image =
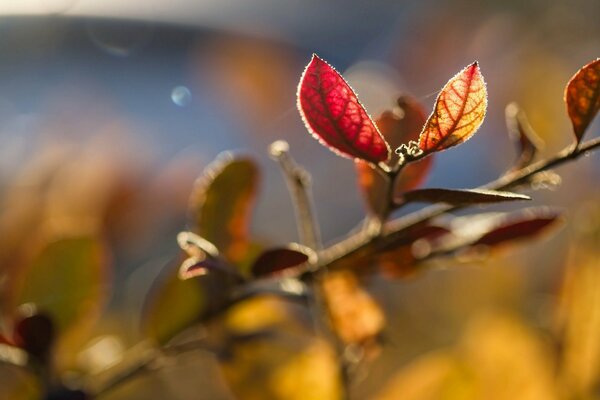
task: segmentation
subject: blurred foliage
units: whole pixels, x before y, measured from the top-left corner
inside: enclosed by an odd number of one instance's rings
[[[297,121],[289,118],[302,51],[289,45],[290,38],[272,28],[270,34],[282,42],[218,33],[194,42],[185,57],[194,96],[207,95],[192,108],[228,122],[217,125],[178,124],[181,115],[158,124],[162,109],[126,114],[154,95],[150,85],[169,80],[139,73],[143,86],[130,105],[88,78],[51,87],[47,96],[28,93],[21,80],[8,84],[34,99],[49,116],[34,126],[24,124],[22,117],[38,106],[0,98],[1,131],[11,138],[39,129],[39,136],[23,136],[28,148],[15,165],[7,163],[19,148],[3,140],[0,161],[0,400],[34,400],[44,398],[45,385],[61,384],[94,392],[110,386],[116,371],[132,377],[99,395],[97,399],[340,399],[343,391],[338,365],[352,362],[351,398],[442,400],[509,399],[600,399],[600,220],[597,165],[584,157],[575,169],[562,169],[563,187],[552,195],[552,204],[568,207],[566,230],[557,237],[516,249],[506,245],[522,233],[526,238],[561,219],[554,209],[529,213],[535,223],[493,214],[480,232],[475,216],[440,219],[407,233],[374,257],[359,255],[315,282],[323,289],[323,322],[306,310],[314,305],[310,285],[280,278],[290,269],[314,262],[304,251],[268,253],[288,249],[294,238],[282,192],[271,187],[273,172],[248,156],[223,154],[193,186],[204,157],[232,144],[262,151],[274,137],[290,140],[315,176],[315,194],[327,241],[355,224],[359,198],[349,164],[338,162],[308,140]],[[397,183],[397,196],[430,180],[461,186],[489,177],[508,161],[501,106],[517,98],[521,106],[513,114],[512,134],[520,155],[540,139],[524,142],[524,130],[540,136],[547,144],[518,159],[521,167],[565,144],[570,129],[561,97],[568,75],[598,49],[597,4],[580,0],[568,5],[513,1],[499,4],[489,1],[404,5],[396,24],[381,24],[384,33],[372,34],[356,21],[337,32],[335,12],[322,13],[333,25],[306,24],[340,66],[355,60],[357,54],[368,62],[350,65],[348,78],[390,142],[398,146],[388,132],[415,140],[427,110],[445,76],[473,59],[480,59],[489,85],[491,109],[486,121],[487,139],[473,139],[471,150],[427,158],[408,167]],[[52,315],[59,334],[46,372],[21,350],[17,332],[23,313]],[[173,234],[182,228],[187,212],[189,229],[218,247],[217,273],[180,280],[183,253],[177,249]],[[4,57],[25,73],[33,86],[40,84],[17,54],[35,46],[31,60],[40,65],[68,39],[68,31],[52,30],[8,35],[18,50]],[[201,154],[181,154],[169,160],[157,160],[149,148],[155,123],[177,147],[180,130],[203,135]],[[359,164],[360,185],[371,214],[381,216],[382,177],[367,165]],[[134,60],[135,75],[149,59],[134,59],[128,50],[110,63]],[[555,188],[560,176],[540,176],[539,188]],[[250,267],[259,260],[268,271],[255,280],[250,278]],[[184,257],[213,260],[202,249]],[[266,193],[254,211],[259,184]],[[329,340],[332,333],[341,340],[342,352]],[[400,89],[414,94],[394,102]],[[545,192],[535,191],[531,197],[547,200]],[[385,15],[391,3],[376,3]],[[117,85],[133,93],[126,79]],[[494,251],[500,243],[514,252]],[[146,134],[132,140],[136,128]],[[589,136],[597,132],[597,122],[591,125]],[[216,113],[213,102],[225,106]]]

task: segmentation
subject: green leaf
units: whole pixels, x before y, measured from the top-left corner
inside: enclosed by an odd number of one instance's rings
[[[48,243],[38,252],[33,256],[32,260],[16,270],[11,283],[9,303],[13,313],[20,304],[33,303],[40,310],[49,314],[56,325],[58,334],[87,319],[98,316],[108,292],[108,269],[106,249],[102,242],[97,238],[88,236],[65,238]]]
[[[166,343],[181,331],[197,322],[206,309],[206,296],[198,279],[180,280],[178,274],[180,262],[168,264],[156,280],[147,298],[142,317],[142,328],[143,334],[161,345]]]
[[[230,153],[224,153],[206,168],[203,174],[199,179],[192,194],[190,207],[193,220],[193,231],[216,246],[222,255],[232,263],[241,267],[248,262],[248,253],[256,250],[249,241],[248,236],[249,223],[260,177],[258,168],[255,162],[248,158],[235,156]]]

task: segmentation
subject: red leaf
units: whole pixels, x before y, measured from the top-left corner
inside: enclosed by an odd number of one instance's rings
[[[583,67],[571,78],[566,87],[565,92],[565,101],[567,105],[567,110],[572,123],[575,136],[578,143],[580,142],[586,130],[593,119],[600,109],[600,59],[596,59]]]
[[[497,227],[493,230],[480,237],[473,245],[475,246],[479,245],[494,246],[506,242],[529,238],[532,238],[541,233],[548,227],[557,221],[558,215],[554,214],[513,221],[509,221],[505,224]]]
[[[409,96],[401,96],[397,101],[400,113],[386,111],[377,119],[376,123],[379,129],[392,148],[396,148],[412,140],[417,140],[420,132],[426,120],[424,109],[418,101]],[[381,175],[365,162],[358,162],[356,166],[359,184],[370,211],[377,216],[381,217],[386,204],[389,199],[385,198],[387,183]],[[433,158],[428,157],[418,161],[408,164],[396,179],[394,186],[394,196],[400,196],[403,192],[414,189],[423,183],[431,167]]]
[[[484,120],[487,106],[487,94],[486,87],[477,62],[474,62],[449,80],[439,93],[433,112],[429,117],[419,139],[419,147],[426,153],[443,150],[462,143],[472,137]]]
[[[345,157],[364,160],[375,164],[387,161],[390,155],[390,149],[370,117],[358,99],[354,91],[336,70],[318,56],[313,55],[301,78],[298,89],[298,107],[304,122],[311,134],[323,144],[338,154]]]
[[[280,273],[290,268],[296,267],[309,261],[314,261],[314,252],[306,247],[295,244],[291,244],[287,247],[277,248],[268,250],[262,253],[255,261],[251,269],[253,275],[258,277]]]

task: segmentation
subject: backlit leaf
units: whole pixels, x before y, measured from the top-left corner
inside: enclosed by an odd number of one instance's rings
[[[507,221],[488,232],[478,239],[473,245],[495,246],[500,244],[506,242],[535,237],[553,224],[557,222],[558,214],[547,214],[549,215],[530,216]]]
[[[27,303],[33,303],[37,309],[48,314],[56,325],[57,331],[60,335],[73,326],[98,315],[107,294],[108,287],[107,256],[105,246],[95,237],[74,237],[57,240],[49,243],[36,253],[31,261],[16,270],[10,293],[10,303],[15,311],[18,306]]]
[[[529,165],[535,157],[538,151],[543,145],[542,141],[532,128],[523,110],[515,103],[509,103],[505,110],[506,123],[509,135],[512,141],[516,144],[518,156],[514,168],[519,169]]]
[[[459,250],[487,248],[495,247],[537,237],[561,221],[561,212],[543,207],[531,208],[508,214],[504,213],[488,213],[455,218],[450,225],[451,233],[436,238],[428,243],[428,253],[421,256],[426,257],[438,254],[450,254]]]
[[[466,205],[492,203],[513,201],[522,200],[532,200],[529,196],[511,192],[477,189],[464,190],[460,189],[448,189],[430,188],[411,191],[403,194],[401,200],[403,202],[416,202],[439,203],[444,203],[452,205]]]
[[[401,96],[398,100],[398,110],[385,112],[375,121],[383,136],[388,142],[392,148],[396,148],[412,140],[417,140],[420,132],[426,120],[424,109],[416,100],[409,96]],[[368,206],[369,211],[376,216],[383,217],[383,211],[389,199],[385,196],[387,184],[385,179],[366,162],[361,161],[356,163],[359,185]],[[394,186],[394,196],[399,196],[404,192],[416,188],[423,182],[431,168],[433,157],[428,157],[406,165],[396,179]]]
[[[419,146],[425,154],[446,149],[464,142],[473,136],[483,122],[487,106],[487,94],[486,87],[477,62],[475,62],[465,68],[447,82],[437,97],[434,109],[420,135]]]
[[[224,153],[208,166],[198,181],[191,197],[191,209],[194,225],[192,230],[214,245],[227,260],[238,265],[242,264],[247,260],[249,252],[254,250],[248,238],[248,227],[259,181],[259,171],[255,162],[248,158],[236,157],[229,153]]]
[[[165,344],[177,334],[198,321],[206,309],[206,294],[203,289],[201,282],[197,279],[181,280],[178,275],[179,262],[175,262],[166,266],[154,283],[147,297],[142,316],[142,330],[145,335],[159,344]]]
[[[252,274],[257,277],[276,274],[279,274],[290,268],[294,268],[307,262],[313,261],[316,257],[313,251],[303,246],[293,243],[286,247],[284,247],[271,249],[264,252],[255,260],[251,268]]]
[[[596,59],[583,67],[571,78],[566,87],[564,95],[568,113],[572,123],[575,136],[578,144],[580,142],[586,130],[600,109],[600,59]]]
[[[301,78],[298,89],[298,107],[303,120],[310,133],[323,144],[341,156],[356,159],[361,159],[374,164],[387,161],[390,155],[390,148],[358,99],[354,91],[337,71],[318,56],[313,55]]]

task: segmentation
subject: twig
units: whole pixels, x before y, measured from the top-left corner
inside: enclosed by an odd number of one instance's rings
[[[322,246],[319,227],[313,209],[313,204],[310,192],[310,174],[293,160],[289,152],[289,146],[287,142],[280,140],[271,144],[269,151],[272,158],[278,162],[281,168],[291,196],[295,211],[297,225],[301,243],[316,251],[320,250]]]
[[[157,349],[151,345],[144,349],[138,349],[147,346],[147,342],[142,342],[130,351],[135,361],[130,365],[120,366],[122,369],[115,373],[104,383],[98,388],[90,391],[93,398],[99,398],[104,395],[115,389],[119,386],[147,372],[152,371],[158,368],[157,364],[162,357],[172,357],[189,352],[199,350],[215,352],[207,343],[205,339],[198,339],[178,344],[170,345],[161,349]],[[136,360],[134,353],[142,351]],[[126,361],[129,358],[125,357]]]
[[[312,199],[310,189],[310,175],[305,169],[296,163],[289,152],[289,144],[284,141],[275,141],[269,148],[270,154],[279,164],[286,180],[295,211],[297,225],[301,242],[316,251],[318,255],[322,247],[318,223],[312,208]],[[319,271],[312,274],[304,275],[304,280],[310,286],[312,294],[309,298],[308,304],[314,319],[315,329],[323,335],[333,346],[339,360],[339,370],[342,387],[342,399],[349,399],[349,389],[350,385],[349,366],[345,357],[346,346],[338,336],[333,328],[333,326],[322,289],[321,280],[327,275],[327,265],[322,265]]]
[[[461,208],[463,206],[433,205],[386,223],[380,236],[374,236],[368,232],[360,231],[333,245],[318,252],[319,257],[316,265],[299,272],[299,278],[304,278],[313,283],[313,292],[318,293],[315,297],[314,311],[324,318],[329,318],[320,295],[320,287],[314,282],[323,272],[358,254],[368,256],[387,246],[391,246],[407,229],[426,222],[442,214]],[[275,155],[285,173],[295,203],[301,238],[308,246],[320,247],[320,236],[312,211],[305,171],[295,163],[289,155],[286,147],[284,151]],[[586,153],[600,148],[600,137],[581,143],[577,146],[568,146],[552,157],[539,161],[528,166],[511,172],[497,179],[479,187],[479,189],[506,190],[526,182],[537,174],[557,167],[580,157]],[[152,349],[140,360],[130,367],[112,376],[108,383],[92,393],[95,397],[99,397],[109,391],[146,371],[150,370],[159,358],[166,355],[171,356],[198,349],[211,350],[204,341],[200,340],[195,342],[169,347],[162,350]],[[348,399],[349,376],[343,353],[344,347],[338,337],[329,328],[328,334],[335,344],[342,363],[340,370],[344,392],[344,398]]]
[[[433,205],[389,222],[385,225],[381,236],[375,238],[362,232],[353,235],[325,249],[320,253],[319,266],[334,267],[337,263],[347,259],[359,253],[371,254],[381,247],[389,246],[402,235],[406,229],[428,221],[447,212],[461,208],[461,206],[441,205]],[[479,189],[500,190],[505,190],[523,183],[538,173],[555,168],[563,164],[576,159],[588,152],[600,147],[600,137],[581,143],[578,147],[568,146],[552,157],[537,162],[479,187]]]

